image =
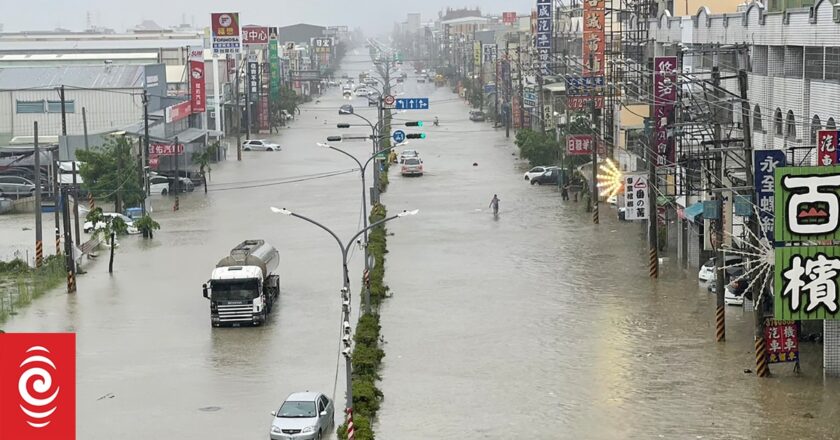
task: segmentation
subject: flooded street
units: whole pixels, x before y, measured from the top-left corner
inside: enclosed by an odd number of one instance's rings
[[[792,364],[773,365],[773,378],[761,380],[743,370],[754,368],[752,316],[738,307],[727,307],[727,343],[714,343],[714,297],[697,282],[697,271],[666,268],[658,282],[649,281],[643,227],[617,220],[613,209],[602,204],[601,225],[593,225],[579,202],[562,202],[556,187],[528,185],[512,139],[490,124],[469,122],[467,106],[448,89],[407,81],[405,96],[430,96],[431,111],[394,114],[394,124],[423,118],[428,139],[410,141],[424,159],[425,176],[403,179],[394,166],[383,201],[391,213],[419,208],[419,215],[389,223],[386,281],[394,294],[381,308],[385,354],[381,385],[385,397],[377,426],[378,439],[534,439],[827,439],[840,437],[835,421],[840,417],[840,381],[822,378],[820,345],[802,343],[802,375],[792,374]],[[78,294],[68,296],[62,287],[36,300],[3,326],[7,332],[77,332],[78,438],[88,440],[135,439],[267,439],[271,415],[291,391],[319,391],[335,399],[338,425],[344,400],[344,360],[339,358],[341,255],[332,237],[302,220],[270,213],[269,206],[283,207],[322,222],[346,240],[361,228],[359,174],[350,158],[314,144],[339,133],[369,134],[368,128],[335,129],[335,122],[360,122],[357,118],[337,115],[341,91],[333,87],[319,102],[306,104],[293,125],[270,137],[283,147],[281,152],[243,152],[243,162],[236,162],[235,144],[227,151],[228,161],[214,165],[207,196],[201,187],[181,198],[179,211],[172,212],[173,198],[154,198],[155,217],[163,227],[150,242],[134,236],[121,239],[113,275],[107,274],[107,251],[78,278]],[[264,239],[280,249],[280,298],[266,325],[255,328],[211,328],[209,305],[200,290],[218,260],[244,239]],[[35,240],[29,221],[0,219],[5,254],[9,236],[22,247]],[[353,316],[357,315],[363,251],[355,248],[351,261]],[[345,59],[346,72],[353,76],[372,67],[364,50]],[[370,153],[369,142],[343,143],[339,146],[364,160]],[[377,111],[362,99],[352,100],[358,112],[373,120]],[[494,193],[501,199],[498,220],[487,208]],[[441,127],[430,126],[433,116],[440,116]]]

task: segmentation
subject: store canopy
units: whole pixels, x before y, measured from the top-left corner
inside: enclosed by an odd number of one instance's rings
[[[684,209],[684,213],[685,217],[691,222],[696,223],[701,219],[703,212],[704,208],[702,202],[698,202]]]

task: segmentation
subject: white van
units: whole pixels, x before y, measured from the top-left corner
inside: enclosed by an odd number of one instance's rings
[[[73,184],[73,161],[60,161],[58,171],[60,184]],[[80,185],[83,181],[80,173],[80,169],[82,162],[77,161],[75,162],[76,168],[76,183]]]

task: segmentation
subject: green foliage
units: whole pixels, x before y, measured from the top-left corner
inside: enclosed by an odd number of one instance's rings
[[[152,219],[149,214],[145,214],[144,216],[134,222],[135,227],[142,233],[144,237],[151,237],[154,230],[160,229],[160,224]]]
[[[199,166],[199,173],[204,176],[205,170],[209,173],[211,171],[210,164],[215,157],[217,156],[220,144],[216,142],[206,147],[203,151],[192,152],[192,161]]]
[[[528,160],[531,166],[548,165],[556,163],[560,157],[561,149],[555,138],[544,133],[528,129],[521,129],[516,134],[515,144],[520,148],[520,156]]]
[[[355,433],[355,438],[359,440],[371,440],[375,438],[371,425],[370,419],[362,415],[358,415],[354,412],[353,418]],[[347,440],[346,425],[344,423],[338,427],[338,438],[342,440]]]
[[[122,137],[117,137],[109,140],[104,146],[87,150],[80,150],[76,152],[78,160],[82,162],[79,172],[83,180],[82,187],[96,195],[96,199],[103,199],[115,203],[115,211],[121,212],[124,205],[131,206],[140,204],[144,198],[144,187],[139,162],[136,157],[129,139]]]
[[[105,238],[110,237],[111,231],[115,232],[117,236],[128,235],[128,225],[119,217],[104,216],[103,211],[100,207],[96,207],[87,214],[86,221],[91,222],[94,226],[101,222],[105,225],[103,228],[95,229],[92,233],[94,237]]]
[[[42,266],[36,269],[28,266],[24,261],[18,259],[7,262],[0,262],[0,298],[4,300],[0,302],[0,323],[5,322],[13,311],[29,304],[34,299],[53,289],[66,279],[65,257],[57,255],[51,255],[44,258]]]
[[[0,260],[0,274],[4,275],[9,274],[13,274],[28,273],[30,269],[29,265],[25,261],[17,258],[7,262]]]

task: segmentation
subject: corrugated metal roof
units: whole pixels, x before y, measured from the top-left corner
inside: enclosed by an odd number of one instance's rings
[[[199,46],[203,44],[203,38],[180,38],[178,39],[157,39],[135,40],[60,40],[56,39],[46,40],[29,40],[7,41],[0,38],[0,52],[10,53],[19,52],[30,52],[41,51],[53,53],[70,51],[101,50],[110,50],[114,51],[125,50],[143,50],[172,49],[190,46]]]
[[[136,65],[107,65],[105,66],[27,67],[9,68],[0,68],[0,89],[45,88],[63,86],[85,88],[142,88],[144,67]]]

